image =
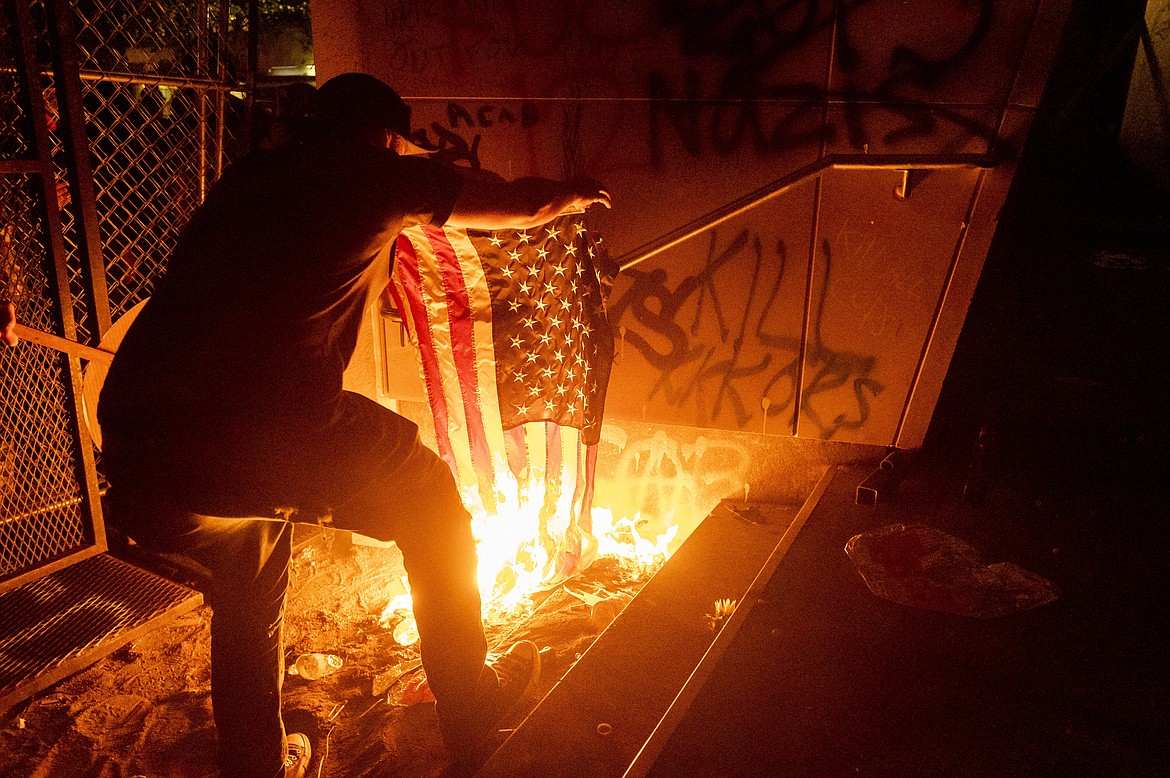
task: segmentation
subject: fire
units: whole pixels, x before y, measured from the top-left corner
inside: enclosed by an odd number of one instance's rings
[[[660,567],[670,554],[670,546],[680,527],[669,517],[662,523],[667,529],[651,538],[643,535],[649,523],[639,513],[633,517],[615,516],[609,509],[593,507],[590,513],[593,530],[574,519],[571,489],[557,498],[554,510],[547,506],[543,473],[535,472],[522,484],[507,470],[497,483],[494,512],[486,509],[476,490],[466,489],[462,496],[472,515],[472,530],[477,542],[479,585],[483,599],[484,617],[489,623],[504,621],[530,608],[532,594],[551,588],[587,568],[596,556],[614,556],[635,572],[647,572]],[[418,639],[410,612],[410,593],[396,596],[384,609],[379,624],[396,629],[395,637],[400,644],[409,645]]]

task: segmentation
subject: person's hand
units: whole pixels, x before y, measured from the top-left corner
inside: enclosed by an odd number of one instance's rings
[[[0,301],[0,342],[3,342],[6,346],[13,347],[19,343],[19,338],[16,334],[15,330],[16,326],[16,316],[15,305],[9,301]]]
[[[600,204],[609,209],[613,205],[611,195],[601,183],[593,179],[585,177],[578,177],[566,182],[571,189],[571,198],[561,211],[561,215],[583,213],[590,206],[594,204]]]
[[[56,183],[56,195],[59,209],[65,209],[71,202],[71,195],[68,182],[59,180]]]

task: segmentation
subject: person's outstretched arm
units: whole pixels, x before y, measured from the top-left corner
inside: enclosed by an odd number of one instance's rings
[[[579,178],[568,181],[556,181],[540,178],[525,178],[510,182],[483,177],[468,176],[446,223],[455,227],[490,230],[507,229],[526,229],[540,225],[564,214],[581,213],[591,204],[600,203],[608,208],[613,206],[611,196],[600,183],[591,179]]]

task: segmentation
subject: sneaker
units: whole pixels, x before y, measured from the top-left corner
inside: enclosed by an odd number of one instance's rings
[[[286,736],[285,741],[286,754],[284,764],[283,778],[304,778],[311,758],[310,742],[305,734],[294,733]]]
[[[540,675],[540,653],[535,643],[524,640],[515,643],[502,654],[489,654],[485,666],[495,674],[496,687],[487,689],[482,699],[484,721],[493,729],[499,726],[503,720],[517,709],[520,703],[534,691]]]
[[[488,654],[474,705],[466,712],[467,718],[455,718],[449,708],[447,716],[440,711],[439,722],[440,730],[452,762],[444,776],[472,776],[498,746],[498,729],[505,719],[516,710],[523,699],[532,693],[539,678],[540,668],[540,655],[537,646],[530,641],[519,641],[501,654]]]

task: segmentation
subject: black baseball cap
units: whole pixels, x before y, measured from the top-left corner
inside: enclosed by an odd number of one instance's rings
[[[345,73],[333,77],[320,86],[317,91],[320,109],[328,121],[355,127],[376,127],[388,129],[402,137],[406,144],[405,154],[420,154],[429,152],[410,142],[410,122],[411,110],[394,89],[376,77],[363,73]]]

